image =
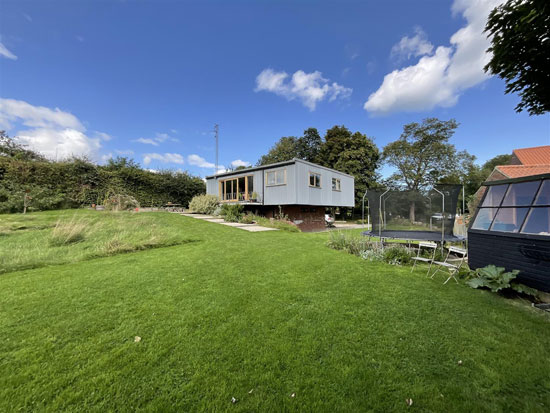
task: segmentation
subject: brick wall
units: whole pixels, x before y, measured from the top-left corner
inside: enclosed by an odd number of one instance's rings
[[[305,232],[320,231],[326,228],[324,217],[325,213],[325,207],[302,205],[286,205],[281,207],[283,214],[287,215],[292,222],[297,225],[300,230]],[[252,212],[269,218],[273,218],[279,214],[279,207],[275,206],[262,206],[264,207],[249,208]]]

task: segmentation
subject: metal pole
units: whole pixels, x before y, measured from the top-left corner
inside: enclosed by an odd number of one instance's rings
[[[382,218],[382,214],[381,210],[382,206],[382,199],[384,195],[390,191],[390,189],[388,189],[380,196],[379,201],[379,219]],[[379,236],[381,242],[381,226],[379,222]],[[384,213],[385,215],[385,210]]]
[[[442,234],[441,243],[442,253],[444,253],[443,247],[444,243],[444,233],[445,213],[445,197],[444,193],[438,190],[434,187],[433,189],[437,192],[442,195]]]
[[[367,189],[364,194],[363,198],[362,199],[362,228],[364,228],[364,214],[365,202],[365,198],[367,195],[368,189]]]
[[[465,188],[463,184],[462,192],[463,200],[462,205],[463,203],[462,214],[463,215],[465,215]]]
[[[219,125],[217,124],[215,124],[214,128],[216,144],[216,154],[215,171],[215,175],[218,174],[219,168],[219,161],[218,157],[219,149]]]

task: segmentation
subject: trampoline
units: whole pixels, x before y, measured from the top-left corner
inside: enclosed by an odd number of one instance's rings
[[[398,239],[410,241],[431,241],[440,243],[451,242],[461,242],[466,238],[453,235],[453,229],[459,194],[463,186],[451,184],[439,184],[424,190],[410,190],[390,189],[383,191],[368,190],[365,195],[368,200],[369,217],[372,226],[370,231],[363,231],[362,235],[372,237],[378,237],[382,240],[387,239]]]
[[[411,231],[406,230],[402,231],[394,230],[387,230],[374,233],[371,231],[366,231],[362,232],[362,235],[379,237],[382,239],[398,239],[410,241],[455,242],[460,242],[464,240],[464,237],[459,237],[452,234],[442,234],[441,232],[427,231]]]

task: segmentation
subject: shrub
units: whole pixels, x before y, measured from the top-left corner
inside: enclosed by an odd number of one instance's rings
[[[469,274],[471,278],[465,283],[473,288],[488,288],[493,292],[500,292],[504,290],[510,289],[520,293],[532,296],[537,298],[538,292],[534,289],[526,286],[522,284],[513,282],[519,273],[518,269],[506,273],[504,267],[497,267],[494,265],[490,265],[485,267],[476,269]]]
[[[224,220],[227,222],[239,222],[243,214],[243,206],[239,204],[223,204],[222,207],[222,211],[221,215],[224,216]]]
[[[390,264],[395,265],[405,265],[410,263],[411,261],[412,252],[405,247],[397,245],[388,247],[383,250],[383,255],[384,261]]]
[[[222,210],[221,206],[218,205],[214,211],[213,211],[212,215],[217,216],[221,216],[222,214]]]
[[[240,220],[240,223],[247,224],[253,224],[254,222],[254,216],[251,214],[246,214],[242,216]]]
[[[253,216],[254,220],[258,225],[270,228],[274,228],[285,231],[290,232],[300,232],[300,229],[296,225],[289,221],[280,220],[274,219],[270,219],[265,217],[257,216]]]
[[[212,215],[219,206],[219,200],[217,196],[204,194],[205,195],[197,195],[191,200],[189,204],[189,209],[192,211],[190,212]]]
[[[384,260],[384,252],[382,248],[373,246],[373,248],[361,252],[360,257],[365,260],[372,261],[376,261],[383,262]]]
[[[104,201],[104,206],[106,210],[116,211],[133,210],[139,207],[139,204],[137,200],[131,196],[127,195],[119,194],[111,196]]]
[[[344,250],[353,255],[360,256],[362,252],[370,248],[371,244],[365,237],[361,237],[350,235],[342,231],[332,231],[326,244],[330,248],[340,250]]]
[[[58,220],[53,230],[49,240],[50,245],[55,246],[60,246],[67,245],[82,241],[85,237],[86,227],[85,223],[76,221],[74,219],[68,222],[63,222],[60,220]]]

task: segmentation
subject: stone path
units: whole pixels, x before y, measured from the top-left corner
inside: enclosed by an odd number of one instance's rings
[[[244,224],[240,223],[226,222],[222,219],[210,215],[196,214],[185,213],[181,213],[181,215],[192,218],[199,219],[209,222],[216,223],[245,230],[251,232],[277,231],[279,229],[265,227],[254,224]]]

